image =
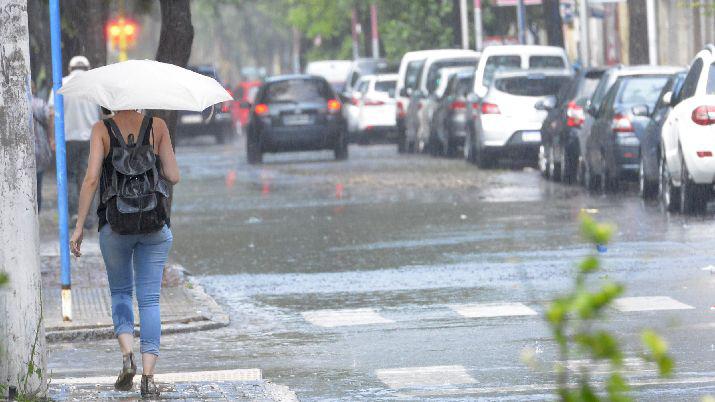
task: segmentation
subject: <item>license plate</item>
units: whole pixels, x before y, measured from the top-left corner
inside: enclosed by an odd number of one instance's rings
[[[540,131],[526,131],[522,133],[522,141],[527,142],[540,142],[541,140],[541,135]]]
[[[186,124],[198,124],[202,123],[203,119],[201,115],[199,114],[194,114],[190,115],[185,115],[181,117],[181,123]]]
[[[298,114],[294,115],[287,115],[283,117],[283,125],[303,125],[312,124],[313,120],[312,116],[305,114]]]

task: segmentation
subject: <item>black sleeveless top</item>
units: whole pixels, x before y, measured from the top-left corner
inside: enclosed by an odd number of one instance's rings
[[[102,170],[100,178],[100,186],[99,201],[97,209],[98,221],[98,230],[101,230],[104,225],[108,223],[106,216],[106,203],[101,201],[105,192],[106,192],[114,172],[114,166],[112,163],[112,152],[115,147],[121,147],[121,145],[116,137],[112,133],[112,128],[109,121],[111,118],[103,119],[104,124],[107,129],[110,141],[110,148],[108,153],[103,160],[102,166]],[[138,138],[143,137],[143,145],[150,145],[150,134],[153,139],[153,118],[144,115],[140,129],[145,126],[145,132],[143,136],[138,134],[133,137]],[[161,172],[161,163],[159,155],[157,153],[155,160],[157,172]],[[167,213],[165,216],[166,225],[170,228],[170,219]],[[166,212],[166,205],[164,209]],[[121,135],[121,133],[116,134]]]

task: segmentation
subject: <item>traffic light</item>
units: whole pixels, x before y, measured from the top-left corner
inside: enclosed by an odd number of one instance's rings
[[[135,43],[136,41],[139,28],[137,23],[132,20],[121,17],[119,18],[108,22],[106,27],[107,37],[112,47],[117,47],[119,51],[119,59],[122,61],[127,59],[126,52],[127,48]]]

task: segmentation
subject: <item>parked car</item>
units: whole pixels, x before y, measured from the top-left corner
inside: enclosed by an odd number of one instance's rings
[[[466,136],[467,128],[466,122],[467,114],[466,106],[467,104],[467,96],[471,90],[473,84],[474,74],[474,69],[461,70],[451,75],[447,84],[444,94],[440,99],[432,118],[432,132],[436,135],[435,146],[435,153],[443,156],[452,157],[456,156],[460,147],[464,147],[464,140]]]
[[[261,163],[264,153],[328,149],[334,151],[335,159],[343,160],[348,158],[348,147],[345,122],[341,112],[341,103],[334,91],[325,78],[307,75],[284,75],[270,78],[261,86],[256,97],[256,102],[252,107],[251,116],[246,137],[248,162],[252,164]]]
[[[417,114],[419,118],[417,137],[420,143],[424,144],[425,151],[429,152],[432,156],[438,156],[443,151],[442,146],[439,142],[433,121],[436,112],[440,103],[446,92],[450,77],[461,71],[473,71],[474,67],[451,67],[441,69],[436,80],[436,89],[425,98],[420,100],[420,106]]]
[[[418,87],[418,81],[424,66],[427,57],[444,54],[445,55],[453,53],[454,49],[436,49],[432,50],[426,50],[407,52],[401,59],[398,71],[398,78],[396,88],[396,116],[398,152],[405,152],[406,138],[406,130],[405,119],[410,103],[410,95]]]
[[[343,104],[343,114],[347,122],[351,139],[356,137],[359,110],[358,99],[361,95],[360,86],[364,85],[365,81],[360,79],[365,76],[386,73],[390,68],[389,64],[383,59],[363,58],[352,61],[346,77],[345,85],[340,95],[341,100]]]
[[[588,68],[580,71],[574,78],[564,85],[557,96],[555,105],[544,104],[548,110],[548,114],[541,128],[542,138],[542,145],[539,151],[539,168],[544,176],[553,180],[568,183],[574,182],[576,178],[579,156],[578,132],[585,121],[585,112],[584,108],[605,71],[603,68]]]
[[[496,73],[500,71],[517,70],[558,70],[565,73],[571,73],[572,69],[569,63],[565,50],[560,47],[532,45],[497,45],[486,47],[482,53],[476,70],[473,90],[474,94],[484,94],[489,88]]]
[[[359,136],[358,131],[360,107],[360,100],[370,84],[368,77],[370,76],[363,76],[356,82],[355,87],[350,93],[350,95],[343,103],[343,115],[346,121],[348,134],[350,142],[356,142]]]
[[[588,189],[612,190],[616,188],[620,180],[638,177],[640,140],[649,120],[649,113],[654,107],[659,94],[671,75],[679,71],[677,67],[641,66],[619,68],[618,77],[599,104],[592,103],[587,110],[593,121],[588,132],[583,133],[582,161],[585,168],[583,182]]]
[[[672,76],[668,81],[662,90],[641,140],[640,149],[639,184],[639,193],[645,199],[650,199],[654,198],[658,195],[659,187],[661,156],[662,152],[661,147],[661,132],[665,121],[672,109],[672,105],[668,102],[673,96],[677,96],[681,88],[687,72],[683,71]]]
[[[475,163],[482,168],[492,167],[500,156],[507,156],[514,162],[536,164],[539,146],[541,145],[541,126],[547,114],[544,105],[545,101],[552,102],[562,85],[571,79],[572,75],[569,71],[537,71],[533,70],[519,71],[497,72],[491,79],[489,89],[479,97],[479,102],[469,101],[473,105],[468,111],[469,130],[465,141],[464,154],[467,161]]]
[[[335,92],[339,94],[343,92],[350,69],[352,68],[353,62],[349,60],[323,60],[308,63],[305,69],[305,74],[317,76],[321,77],[327,80]]]
[[[394,92],[397,78],[397,74],[387,74],[385,75],[368,75],[361,78],[360,96],[355,98],[358,106],[356,138],[357,142],[364,144],[380,141],[395,140],[396,129]]]
[[[664,99],[672,108],[664,123],[661,136],[662,146],[662,162],[661,187],[664,205],[671,211],[675,211],[679,206],[681,213],[695,213],[704,211],[711,198],[715,176],[715,67],[715,46],[710,45],[697,54],[689,69],[681,88],[677,96]]]
[[[207,135],[213,136],[218,144],[223,144],[233,139],[235,135],[235,128],[232,117],[231,112],[232,101],[228,101],[208,108],[202,112],[184,111],[178,111],[177,116],[176,136],[177,142],[186,138],[192,138]],[[214,79],[220,83],[222,82],[213,66],[189,66],[188,69]]]
[[[261,81],[243,81],[233,90],[234,101],[231,108],[232,118],[235,126],[240,126],[243,130],[247,125],[249,120],[250,110],[250,105],[254,102],[256,93],[261,84]]]
[[[415,88],[411,91],[409,104],[405,118],[405,127],[404,148],[409,152],[425,152],[429,136],[429,126],[427,122],[430,120],[430,109],[426,108],[429,98],[433,97],[440,83],[440,78],[442,69],[471,67],[475,66],[479,60],[479,53],[471,50],[458,49],[429,56],[425,59],[416,81]]]

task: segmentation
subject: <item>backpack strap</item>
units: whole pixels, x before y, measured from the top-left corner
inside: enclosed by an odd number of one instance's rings
[[[117,125],[115,121],[111,118],[105,120],[105,126],[107,123],[109,128],[110,126],[110,137],[112,136],[117,140],[119,145],[123,148],[127,148],[127,145],[124,140],[120,130]]]
[[[150,130],[154,119],[145,115],[143,118],[139,131],[139,138],[137,138],[137,144],[146,145],[150,145],[149,138],[147,134]]]
[[[119,147],[122,145],[121,144],[117,138],[113,133],[113,130],[111,125],[109,121],[111,119],[103,119],[103,122],[106,128],[109,135],[110,143],[110,153],[112,147]]]

